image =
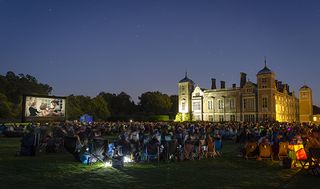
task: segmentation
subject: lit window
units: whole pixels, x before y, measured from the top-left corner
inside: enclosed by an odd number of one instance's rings
[[[213,121],[213,116],[211,115],[208,116],[209,120],[209,121]]]
[[[219,115],[219,121],[222,122],[224,121],[224,116],[223,115]]]
[[[185,102],[182,102],[181,107],[182,107],[182,111],[186,110],[185,109]]]
[[[212,101],[208,101],[208,109],[211,110],[213,109],[213,102]]]
[[[230,109],[234,109],[235,107],[235,99],[230,99]]]
[[[219,109],[223,109],[224,107],[223,100],[218,100],[218,103]]]
[[[193,102],[193,110],[200,110],[200,102]]]
[[[236,119],[235,115],[230,115],[230,121],[236,121]]]

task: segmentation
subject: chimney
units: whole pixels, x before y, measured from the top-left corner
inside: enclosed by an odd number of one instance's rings
[[[286,90],[289,94],[290,92],[289,85],[287,84],[283,84],[284,88],[284,90]]]
[[[247,74],[243,72],[241,72],[240,75],[240,88],[243,88],[246,83],[246,78]]]
[[[221,89],[225,89],[225,81],[220,81]]]
[[[211,89],[216,89],[216,79],[215,78],[211,78]]]
[[[236,88],[236,84],[232,84],[232,88],[235,89]]]
[[[283,92],[283,86],[282,81],[279,81],[277,82],[278,90]]]

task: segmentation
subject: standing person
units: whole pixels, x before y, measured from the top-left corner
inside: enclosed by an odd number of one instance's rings
[[[222,139],[221,135],[217,134],[214,141],[215,147],[216,152],[218,156],[222,156],[221,155],[222,151],[221,153],[222,147]]]

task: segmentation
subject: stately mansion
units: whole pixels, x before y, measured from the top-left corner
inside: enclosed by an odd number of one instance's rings
[[[247,74],[240,72],[240,87],[233,83],[232,87],[226,87],[225,81],[220,81],[220,88],[217,88],[216,79],[212,78],[211,81],[211,89],[204,89],[194,85],[196,84],[186,75],[178,84],[179,88],[179,111],[182,115],[182,121],[185,121],[191,118],[194,121],[211,121],[215,122],[226,121],[236,121],[255,122],[265,120],[275,120],[281,122],[308,122],[312,120],[312,91],[307,85],[300,88],[300,101],[296,96],[295,92],[291,92],[289,85],[277,80],[275,73],[268,68],[265,61],[265,66],[256,74],[257,80],[256,84],[247,80]]]

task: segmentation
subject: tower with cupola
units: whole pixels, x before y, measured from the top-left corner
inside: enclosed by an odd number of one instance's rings
[[[260,70],[257,74],[258,95],[258,119],[259,121],[268,120],[275,120],[276,118],[275,96],[276,90],[275,73],[267,67],[266,58],[264,62],[265,64],[264,68]]]
[[[181,121],[189,121],[191,118],[192,105],[191,103],[192,93],[194,89],[194,82],[190,79],[188,77],[187,73],[186,73],[184,78],[179,81],[178,86],[178,99],[179,109],[179,113],[181,113],[182,117],[181,116]]]
[[[311,88],[306,85],[305,85],[300,88],[299,109],[300,115],[300,122],[303,123],[308,123],[312,121],[313,111],[312,93],[312,92]]]

